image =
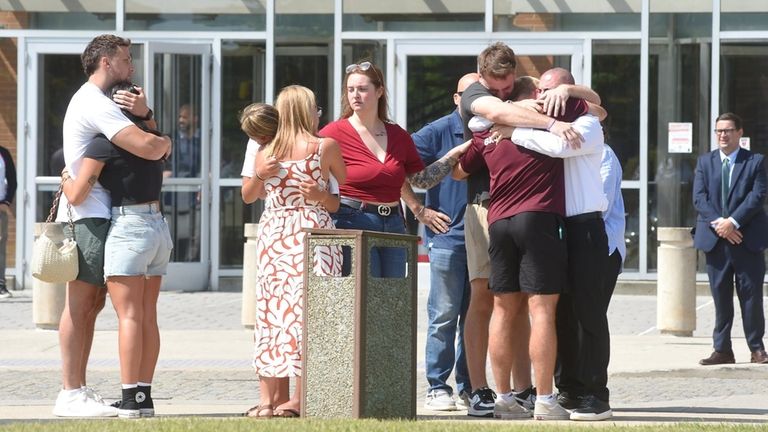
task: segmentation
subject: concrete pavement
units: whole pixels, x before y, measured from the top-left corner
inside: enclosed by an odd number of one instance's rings
[[[726,366],[701,367],[697,361],[711,352],[710,331],[714,314],[710,298],[698,297],[698,325],[693,337],[687,338],[660,335],[655,329],[655,296],[617,294],[608,313],[613,336],[610,375],[611,401],[615,415],[612,421],[622,424],[687,421],[768,423],[768,404],[764,396],[768,383],[768,365],[751,365],[738,315],[734,325],[734,347],[738,364]],[[163,292],[160,297],[159,310],[162,346],[153,392],[159,415],[237,415],[255,403],[258,397],[258,385],[250,365],[252,334],[240,325],[240,293],[189,293]],[[0,377],[0,422],[52,418],[51,409],[60,384],[58,332],[33,329],[30,291],[16,291],[13,298],[0,301]],[[108,301],[99,319],[89,369],[89,385],[98,389],[107,400],[119,398],[116,317]],[[423,360],[426,319],[425,313],[426,287],[422,286],[419,293],[418,361],[417,390],[422,399],[426,389]],[[419,418],[470,420],[463,412],[435,413],[422,410],[420,401]]]

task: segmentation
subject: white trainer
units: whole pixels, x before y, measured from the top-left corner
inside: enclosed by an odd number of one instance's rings
[[[451,393],[444,389],[439,389],[435,390],[432,390],[427,394],[424,406],[424,409],[436,411],[453,411],[457,409],[455,401],[452,396]]]
[[[461,392],[455,402],[455,403],[457,410],[466,410],[469,408],[470,404],[470,398],[468,393],[466,392]]]
[[[54,415],[60,417],[117,417],[117,409],[99,402],[91,398],[85,389],[79,389],[75,392],[64,390],[60,391],[53,410]]]
[[[549,404],[537,399],[535,403],[534,413],[533,415],[535,420],[570,420],[570,413],[556,402]]]
[[[92,387],[86,386],[81,389],[86,393],[87,397],[91,399],[100,404],[106,405],[106,403],[103,399],[101,395],[94,389]]]
[[[513,419],[528,419],[532,417],[532,412],[522,406],[512,397],[510,401],[502,396],[498,396],[495,402],[494,411],[494,417],[496,418],[508,420]]]

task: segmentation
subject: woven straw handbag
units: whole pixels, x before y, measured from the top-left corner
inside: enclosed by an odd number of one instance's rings
[[[78,260],[78,251],[76,242],[65,233],[63,224],[52,222],[58,206],[63,186],[63,181],[56,194],[48,217],[40,235],[35,241],[33,248],[33,254],[31,262],[31,272],[32,276],[44,282],[53,283],[64,283],[74,280],[77,276],[79,271]],[[74,235],[74,226],[71,213],[71,207],[68,203],[68,223],[71,235]]]

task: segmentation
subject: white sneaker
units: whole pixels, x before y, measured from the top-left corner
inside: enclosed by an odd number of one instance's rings
[[[106,404],[102,397],[96,390],[91,387],[87,386],[82,387],[82,389],[86,394],[87,397],[100,404],[106,405]]]
[[[437,389],[429,392],[426,397],[424,408],[428,410],[439,411],[453,411],[457,409],[455,401],[450,393],[444,389]]]
[[[469,408],[470,404],[470,398],[468,393],[466,392],[461,392],[455,402],[456,408],[459,410],[466,410]]]
[[[556,402],[549,404],[537,399],[535,403],[534,413],[533,415],[535,420],[570,420],[570,413]]]
[[[523,407],[512,397],[512,400],[508,400],[501,395],[495,400],[494,413],[494,417],[496,418],[508,420],[513,419],[527,419],[531,418],[532,414],[529,410]]]
[[[79,389],[74,392],[63,390],[59,392],[53,411],[54,415],[60,417],[113,417],[117,416],[117,409],[99,402],[89,397],[88,392],[83,389]]]

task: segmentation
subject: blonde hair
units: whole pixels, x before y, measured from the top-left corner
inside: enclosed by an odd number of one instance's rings
[[[239,120],[241,128],[251,139],[261,138],[265,137],[271,140],[277,135],[279,116],[278,112],[273,106],[263,103],[254,103],[244,108],[240,115]]]
[[[297,137],[306,136],[314,136],[316,128],[316,112],[317,108],[314,93],[306,87],[298,85],[284,87],[279,94],[275,103],[275,108],[280,112],[277,133],[274,139],[267,147],[267,154],[282,159],[289,155]]]

